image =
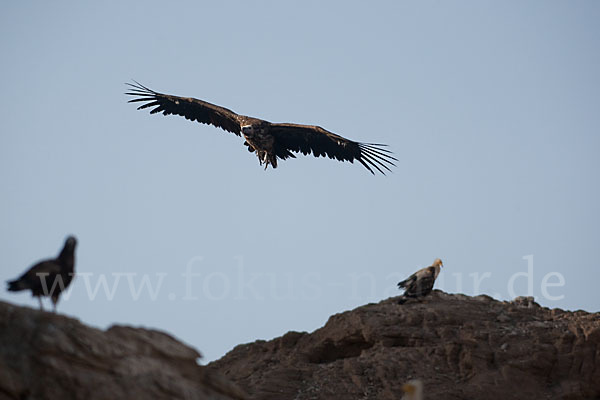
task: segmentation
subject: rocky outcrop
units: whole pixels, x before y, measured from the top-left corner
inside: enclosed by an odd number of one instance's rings
[[[200,355],[196,350],[181,343],[169,335],[160,331],[120,326],[114,326],[105,331],[87,327],[75,319],[0,302],[0,400],[9,399],[83,399],[87,400],[126,399],[205,399],[226,400],[246,398],[245,394],[234,384],[217,372],[196,364]]]
[[[332,316],[325,326],[312,333],[290,332],[279,338],[238,346],[221,359],[206,366],[197,365],[199,353],[163,332],[115,325],[105,331],[85,326],[75,319],[0,302],[0,399],[212,399],[219,400],[242,399],[278,400],[329,399],[401,399],[400,385],[415,377],[425,383],[425,399],[600,399],[600,313],[572,312],[540,307],[532,298],[522,297],[510,302],[500,302],[485,296],[469,297],[435,291],[421,301],[411,300],[400,306],[394,298]]]
[[[511,302],[499,302],[487,296],[472,297],[435,291],[421,301],[411,300],[400,306],[394,298],[332,316],[324,326],[312,333],[290,332],[271,341],[259,341],[238,346],[221,359],[208,365],[212,371],[219,371],[238,384],[254,399],[302,400],[307,399],[401,399],[400,386],[407,380],[418,378],[424,382],[425,399],[600,399],[600,313],[574,312],[543,308],[527,297],[518,298]]]

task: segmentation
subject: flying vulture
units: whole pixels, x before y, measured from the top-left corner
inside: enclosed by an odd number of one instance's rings
[[[75,237],[69,236],[66,240],[63,248],[57,258],[45,260],[39,262],[33,266],[17,279],[12,281],[8,281],[8,291],[12,291],[31,290],[33,296],[38,297],[40,309],[43,310],[41,296],[50,296],[53,304],[53,309],[56,313],[56,306],[61,292],[69,286],[73,278],[74,274],[75,256],[74,254],[77,241]]]
[[[398,283],[398,287],[405,289],[405,291],[402,297],[399,301],[400,305],[410,298],[414,298],[426,296],[432,291],[435,281],[440,272],[440,270],[443,265],[442,261],[439,258],[434,260],[433,264],[431,266],[423,268],[419,270],[406,279]]]
[[[317,126],[288,123],[273,123],[260,119],[237,114],[229,109],[197,99],[181,97],[156,92],[134,81],[136,84],[126,83],[131,87],[125,95],[136,96],[128,102],[142,102],[138,109],[151,108],[150,114],[161,112],[165,115],[178,115],[190,120],[214,126],[243,137],[249,152],[256,152],[260,165],[264,164],[266,169],[270,163],[276,169],[278,159],[296,158],[293,153],[312,154],[316,157],[325,156],[340,161],[359,162],[374,175],[374,169],[383,174],[396,164],[392,163],[397,160],[384,144],[360,143],[342,137]]]

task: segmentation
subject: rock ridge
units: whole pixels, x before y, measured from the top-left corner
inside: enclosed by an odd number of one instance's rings
[[[403,305],[397,304],[398,296],[331,316],[324,326],[311,333],[291,332],[270,341],[261,341],[237,346],[222,358],[209,364],[208,368],[222,373],[245,389],[251,398],[264,400],[343,399],[401,399],[401,384],[411,379],[420,379],[424,382],[426,399],[600,399],[600,313],[572,312],[541,307],[530,297],[520,297],[508,302],[498,301],[484,295],[474,297],[435,290],[431,295],[420,301],[411,300]]]
[[[248,398],[239,387],[217,372],[197,364],[200,355],[196,350],[178,341],[170,335],[160,331],[126,326],[113,326],[105,331],[87,326],[72,318],[0,302],[0,400],[9,399],[83,399],[87,400],[132,399],[240,400]]]

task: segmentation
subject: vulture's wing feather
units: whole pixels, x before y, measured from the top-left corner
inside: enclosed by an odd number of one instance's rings
[[[414,279],[412,279],[404,286],[406,290],[405,293],[406,295],[420,296],[428,294],[433,288],[436,277],[435,274],[435,268],[430,266],[423,268],[415,273],[410,277]]]
[[[12,287],[19,290],[30,289],[35,291],[43,289],[41,280],[44,279],[48,282],[53,282],[55,276],[61,272],[61,267],[54,258],[40,262],[36,264],[23,274],[17,279],[8,283],[13,285]]]
[[[289,155],[289,151],[299,152],[305,155],[312,154],[316,157],[324,156],[341,161],[358,161],[374,175],[373,168],[385,175],[385,171],[391,171],[389,166],[396,166],[393,162],[398,160],[382,144],[362,143],[352,141],[328,131],[318,126],[284,123],[275,123],[270,126],[271,132],[275,138],[277,156],[284,158]]]
[[[212,125],[240,136],[241,130],[236,113],[226,108],[215,105],[198,99],[181,97],[159,93],[152,90],[134,81],[135,84],[127,83],[130,87],[129,91],[124,94],[137,97],[128,101],[131,103],[136,102],[145,102],[138,109],[152,108],[150,114],[161,112],[165,115],[178,115],[190,120]]]
[[[435,280],[434,276],[428,276],[423,278],[422,278],[415,281],[410,285],[408,287],[405,294],[408,294],[420,296],[426,295],[431,292],[433,288]]]
[[[418,273],[414,273],[404,280],[398,283],[397,286],[400,288],[405,288],[409,286],[409,285],[413,283],[418,279],[417,274]]]

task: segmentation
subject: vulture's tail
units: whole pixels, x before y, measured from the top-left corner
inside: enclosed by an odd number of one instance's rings
[[[7,281],[8,286],[7,289],[9,291],[18,291],[25,290],[26,288],[21,281],[17,279],[18,280],[11,281]]]

